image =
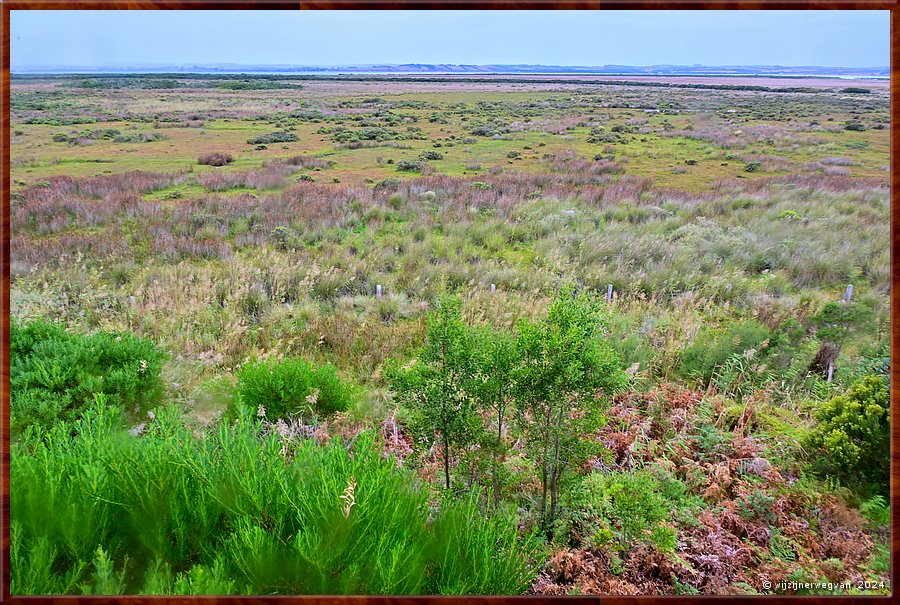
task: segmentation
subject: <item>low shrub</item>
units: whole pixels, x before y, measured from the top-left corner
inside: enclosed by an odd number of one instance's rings
[[[890,409],[888,384],[884,376],[869,375],[854,383],[847,392],[837,396],[821,405],[814,413],[818,423],[809,436],[809,448],[816,456],[813,466],[824,475],[838,478],[846,485],[865,491],[873,490],[887,495],[890,473]]]
[[[300,139],[295,134],[285,131],[278,131],[254,137],[247,140],[247,143],[253,145],[291,142],[296,142]]]
[[[168,136],[162,133],[154,132],[143,132],[141,133],[127,133],[116,136],[113,141],[117,143],[146,143],[155,142],[168,139]]]
[[[674,551],[677,536],[672,521],[703,504],[695,497],[686,495],[687,487],[674,477],[660,477],[649,470],[644,469],[629,473],[592,473],[575,486],[567,496],[565,512],[558,537],[574,541],[576,546],[586,546],[596,548],[609,548],[615,551],[626,551],[640,544],[648,544],[664,552]]]
[[[422,171],[423,165],[419,162],[412,161],[408,160],[401,160],[396,163],[396,167],[397,171]]]
[[[10,339],[10,412],[13,432],[17,433],[31,426],[45,431],[58,422],[72,422],[98,397],[129,410],[142,411],[157,403],[161,388],[160,374],[164,353],[151,342],[126,333],[99,333],[84,335],[67,332],[62,325],[37,320],[23,326],[11,320]]]
[[[348,409],[352,401],[352,390],[339,379],[333,366],[325,365],[317,368],[298,357],[276,361],[258,361],[245,364],[237,374],[237,392],[241,403],[252,411],[256,411],[270,419],[297,416],[327,415]]]
[[[699,380],[705,387],[709,384],[718,370],[736,355],[741,355],[752,349],[759,351],[766,340],[770,338],[770,330],[756,320],[750,320],[743,323],[732,324],[722,333],[710,328],[702,329],[692,344],[682,352],[680,372],[684,377]]]
[[[762,163],[758,161],[750,161],[745,163],[744,170],[746,172],[757,172],[763,169]]]

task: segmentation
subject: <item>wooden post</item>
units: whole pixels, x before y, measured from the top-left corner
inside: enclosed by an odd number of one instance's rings
[[[136,297],[133,295],[129,297],[129,301],[132,306],[135,306],[136,304]]]
[[[611,302],[612,298],[613,290],[613,286],[612,284],[608,284],[606,298],[607,302]]]
[[[382,286],[381,284],[377,284],[376,287],[376,298],[380,299],[381,298],[382,298],[383,291]]]
[[[496,285],[492,283],[490,285],[490,290],[491,294],[494,294],[496,291]]]
[[[834,362],[833,360],[829,362],[827,373],[827,382],[830,383],[832,382],[834,369]]]
[[[852,300],[851,299],[853,292],[853,285],[849,284],[846,289],[844,297],[844,302],[848,303]]]

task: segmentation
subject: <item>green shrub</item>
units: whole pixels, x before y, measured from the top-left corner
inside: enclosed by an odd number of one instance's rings
[[[285,131],[278,131],[254,137],[247,140],[247,143],[252,145],[294,142],[298,141],[300,139],[295,134]]]
[[[421,163],[413,161],[407,160],[401,160],[396,163],[396,167],[397,171],[421,171],[423,167]]]
[[[877,375],[870,375],[854,383],[847,392],[837,396],[822,404],[814,413],[818,424],[811,433],[808,444],[817,457],[813,466],[822,473],[836,477],[849,486],[865,491],[873,490],[886,495],[888,489],[890,468],[889,427],[890,414],[889,391],[886,379]]]
[[[271,419],[292,416],[328,415],[348,408],[352,401],[352,390],[339,379],[333,366],[327,365],[316,368],[302,359],[296,358],[276,361],[261,361],[245,364],[237,374],[237,392],[241,403],[253,411],[264,409],[266,417]]]
[[[422,160],[441,160],[444,156],[440,153],[432,150],[428,150],[419,155]]]
[[[97,397],[103,398],[128,410],[143,411],[156,404],[161,390],[160,372],[164,354],[151,342],[126,333],[99,333],[84,335],[67,332],[62,325],[40,321],[35,321],[23,326],[11,320],[10,339],[10,412],[13,431],[17,433],[32,425],[43,431],[59,421],[72,422]]]
[[[876,526],[888,526],[890,523],[890,505],[883,495],[877,494],[860,504],[859,509],[860,513]]]
[[[125,432],[118,409],[95,406],[88,410],[72,427],[58,427],[43,437],[32,434],[22,443],[14,445],[11,460],[11,590],[13,594],[396,594],[447,593],[500,594],[528,592],[544,554],[535,538],[519,536],[517,517],[508,511],[492,515],[483,510],[474,494],[441,508],[429,508],[427,491],[410,472],[384,456],[372,433],[361,433],[349,447],[337,439],[324,447],[309,439],[285,443],[276,435],[263,435],[260,425],[248,416],[197,437],[173,407],[157,410],[144,435],[136,439]]]
[[[777,217],[779,220],[796,221],[801,220],[802,217],[797,211],[787,209],[780,212]]]
[[[671,522],[690,513],[692,509],[702,504],[697,498],[686,495],[687,487],[674,477],[660,477],[645,468],[632,473],[591,473],[568,493],[560,536],[567,537],[576,546],[607,547],[617,551],[626,551],[639,544],[649,544],[664,552],[671,552],[675,549],[676,533]]]
[[[745,163],[744,170],[746,172],[756,172],[762,170],[762,163],[758,161],[750,161]]]

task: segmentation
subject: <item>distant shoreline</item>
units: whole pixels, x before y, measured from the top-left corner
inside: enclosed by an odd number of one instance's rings
[[[686,77],[795,78],[824,78],[844,80],[890,79],[890,67],[832,67],[810,66],[791,67],[779,66],[690,66],[662,65],[641,67],[618,65],[594,66],[412,64],[380,65],[311,66],[307,65],[222,65],[103,67],[71,66],[56,67],[30,66],[11,69],[12,75],[86,75],[187,74],[330,76],[372,76],[385,75],[408,76],[479,76],[483,77],[526,76]]]
[[[229,79],[274,79],[280,81],[314,82],[429,83],[442,85],[461,84],[510,84],[620,86],[643,86],[684,88],[735,89],[781,92],[811,92],[815,89],[832,89],[852,85],[877,90],[887,90],[891,81],[888,77],[866,76],[736,74],[663,74],[659,75],[641,74],[614,74],[552,73],[471,73],[372,72],[338,73],[217,71],[213,72],[136,72],[121,72],[11,73],[11,81],[62,81],[100,79],[116,80],[145,79],[201,80],[222,78]]]

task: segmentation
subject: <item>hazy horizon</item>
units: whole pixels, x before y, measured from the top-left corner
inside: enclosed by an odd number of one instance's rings
[[[277,66],[336,67],[421,64],[430,65],[598,67],[611,66],[647,67],[651,66],[881,68],[889,65],[889,11],[18,11],[10,12],[11,70],[122,69],[165,66]],[[85,37],[88,31],[103,33]]]

